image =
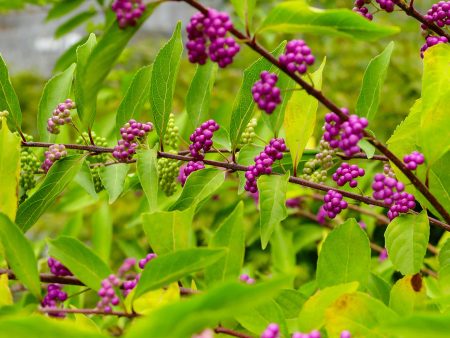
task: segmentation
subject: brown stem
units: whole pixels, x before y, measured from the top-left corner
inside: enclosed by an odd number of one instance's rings
[[[214,329],[215,334],[216,333],[221,334],[219,333],[240,338],[252,338],[252,336],[240,332],[220,326]]]
[[[129,313],[117,311],[106,312],[102,310],[94,309],[84,309],[62,308],[45,308],[41,307],[40,306],[39,311],[43,313],[53,314],[64,313],[76,313],[88,315],[93,315],[114,316],[132,318],[134,318],[140,316],[139,314],[135,313]]]
[[[334,103],[323,94],[323,93],[312,86],[295,73],[291,73],[270,52],[257,43],[256,39],[254,39],[245,41],[245,44],[263,57],[286,74],[302,87],[303,87],[308,94],[316,98],[320,103],[339,116],[344,121],[348,119],[348,116]],[[364,135],[372,145],[373,145],[391,161],[405,174],[411,182],[423,195],[444,219],[448,223],[450,223],[450,214],[419,179],[404,165],[402,161],[398,158],[380,142],[367,132],[365,132]],[[208,14],[208,9],[201,4],[194,0],[174,0],[177,1],[183,1],[205,14]],[[245,40],[246,38],[245,34],[233,27],[230,29],[230,33],[239,39]]]

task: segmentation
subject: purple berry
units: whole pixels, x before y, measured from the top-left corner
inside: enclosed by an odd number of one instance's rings
[[[185,165],[181,167],[180,166],[180,171],[178,179],[180,182],[182,186],[184,186],[188,177],[192,172],[200,170],[205,168],[204,163],[201,161],[190,161]]]
[[[41,306],[45,308],[45,307],[50,308],[57,308],[58,303],[64,302],[67,298],[67,293],[61,290],[61,286],[58,284],[48,284],[47,289],[47,293],[41,302]],[[50,313],[49,316],[62,318],[66,315],[62,312],[57,312],[55,313]]]
[[[51,272],[53,274],[56,276],[72,276],[73,274],[60,262],[52,257],[49,257],[47,262]]]
[[[52,165],[56,161],[67,155],[67,151],[65,150],[65,146],[61,144],[54,144],[49,147],[49,150],[44,153],[45,157],[45,159],[41,166],[45,173],[47,173]]]
[[[350,187],[354,188],[359,184],[356,180],[357,177],[364,177],[365,173],[364,169],[360,168],[356,165],[351,165],[345,162],[341,164],[341,165],[332,176],[332,179],[336,182],[338,186],[342,187],[349,182]]]
[[[146,9],[146,5],[144,4],[142,0],[115,0],[112,5],[112,9],[116,14],[116,19],[120,28],[123,29],[130,26],[136,26],[138,20],[142,16]]]
[[[113,157],[117,159],[120,162],[126,162],[130,161],[135,153],[138,146],[141,141],[143,141],[147,133],[151,132],[153,129],[153,125],[151,122],[143,123],[137,122],[133,119],[132,119],[122,127],[120,131],[122,138],[114,148],[113,153]]]
[[[206,121],[199,126],[190,136],[190,141],[192,142],[189,147],[190,152],[192,157],[199,161],[203,160],[206,152],[210,150],[213,144],[212,139],[214,132],[218,130],[220,127],[213,119]]]
[[[388,258],[388,254],[386,249],[383,249],[380,253],[378,259],[380,262],[384,261]]]
[[[416,166],[423,164],[425,159],[423,154],[417,151],[413,151],[411,154],[407,155],[404,156],[403,161],[406,165],[406,167],[410,170],[414,170],[418,167]]]
[[[240,280],[241,281],[246,283],[247,284],[253,284],[255,283],[255,279],[251,278],[248,274],[241,274],[239,278]]]
[[[345,330],[341,332],[340,337],[341,338],[351,338],[351,334],[350,331],[346,330]]]
[[[52,117],[48,119],[47,124],[47,131],[53,134],[60,134],[59,126],[71,123],[72,119],[70,115],[71,114],[70,110],[76,108],[75,104],[71,99],[66,99],[64,103],[58,104],[52,114]]]
[[[450,24],[450,1],[440,1],[433,5],[428,11],[425,18],[428,23],[435,23],[439,27],[443,27]],[[422,29],[428,29],[427,25],[422,24]]]
[[[279,62],[289,73],[293,73],[297,72],[300,74],[306,74],[308,66],[312,65],[315,61],[315,57],[311,54],[311,50],[303,40],[292,40],[287,43],[284,54],[279,57]]]
[[[324,197],[324,202],[323,209],[327,212],[327,216],[330,218],[335,218],[342,210],[347,208],[348,204],[347,203],[343,198],[342,194],[338,192],[330,189]]]
[[[301,198],[299,197],[295,197],[297,198],[291,198],[286,200],[285,205],[286,203],[286,207],[291,208],[296,208],[300,207],[301,202]]]
[[[279,325],[275,323],[270,323],[262,334],[261,337],[262,338],[280,338],[280,334]]]
[[[437,36],[428,36],[425,43],[421,48],[420,50],[421,58],[424,58],[424,54],[425,52],[428,48],[438,44],[444,43],[448,43],[449,42],[447,38],[444,36],[439,37]]]
[[[381,6],[379,7],[389,13],[393,12],[395,7],[395,3],[391,0],[376,0],[376,2]]]
[[[275,109],[281,102],[281,91],[276,85],[278,77],[275,73],[270,73],[264,70],[260,75],[260,80],[256,82],[252,88],[252,93],[254,101],[255,101],[260,109],[264,111],[268,114],[272,114]]]

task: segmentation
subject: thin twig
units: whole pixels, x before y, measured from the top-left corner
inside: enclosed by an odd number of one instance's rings
[[[129,313],[118,311],[105,312],[104,310],[94,309],[85,309],[63,308],[53,308],[39,307],[39,311],[43,313],[53,314],[64,313],[76,313],[88,315],[114,316],[130,318],[134,318],[140,316],[139,314],[135,313]]]
[[[242,338],[252,338],[252,336],[233,330],[220,326],[214,329],[215,334],[216,333],[221,334],[219,333],[224,334],[235,337]]]

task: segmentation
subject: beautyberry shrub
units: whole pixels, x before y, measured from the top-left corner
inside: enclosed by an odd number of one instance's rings
[[[268,114],[272,114],[275,109],[281,102],[281,91],[276,85],[278,77],[275,73],[270,73],[264,70],[260,75],[260,79],[253,85],[252,90],[252,95],[254,100],[257,104],[259,108],[264,111]]]

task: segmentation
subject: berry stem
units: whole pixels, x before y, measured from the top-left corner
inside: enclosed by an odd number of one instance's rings
[[[62,308],[44,308],[40,307],[39,310],[40,312],[45,313],[51,314],[56,313],[56,314],[61,313],[77,313],[89,315],[107,315],[114,316],[132,318],[137,317],[140,315],[136,313],[129,313],[116,311],[106,312],[102,310],[94,309],[84,309]]]
[[[242,338],[252,338],[252,336],[233,330],[220,326],[216,328],[215,327],[214,332],[218,334],[223,334],[235,337]]]

